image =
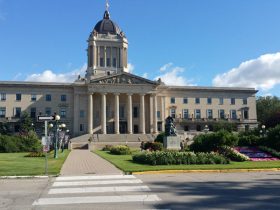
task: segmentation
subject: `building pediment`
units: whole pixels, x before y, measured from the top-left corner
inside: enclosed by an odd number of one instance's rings
[[[152,81],[135,75],[129,73],[123,72],[121,73],[120,73],[103,77],[95,79],[90,81],[91,84],[125,84],[130,85],[128,84],[141,85],[159,85],[159,82]]]

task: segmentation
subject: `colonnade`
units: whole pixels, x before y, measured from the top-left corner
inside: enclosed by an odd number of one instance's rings
[[[107,93],[92,93],[88,95],[88,133],[91,134],[93,133],[93,94],[101,94],[101,130],[102,134],[107,134],[107,122],[106,109]],[[157,109],[157,98],[156,94],[150,94],[150,133],[157,133],[158,129],[157,122],[158,122]],[[127,107],[126,105],[127,111],[127,134],[133,134],[133,112],[132,105],[133,107],[132,98],[133,93],[126,93],[127,100],[126,101]],[[146,133],[145,102],[145,94],[140,93],[142,94],[138,94],[140,99],[139,133],[144,134]],[[120,93],[114,93],[114,130],[115,134],[119,134],[120,127],[119,123],[120,119],[119,107],[120,107],[119,103],[119,99]]]

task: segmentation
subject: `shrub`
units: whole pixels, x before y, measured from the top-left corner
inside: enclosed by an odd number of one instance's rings
[[[30,153],[24,156],[27,157],[43,157],[46,155],[42,152],[32,152]]]
[[[268,130],[270,131],[267,132],[267,136],[268,137],[264,138],[264,143],[263,141],[264,146],[266,146],[270,148],[272,148],[278,151],[280,151],[280,124],[275,127]]]
[[[113,146],[114,145],[106,145],[101,149],[104,151],[110,151]]]
[[[239,152],[230,147],[224,146],[226,147],[222,147],[219,152],[225,156],[226,157],[233,161],[241,162],[245,161],[249,161],[250,159],[250,158],[243,154],[242,154]]]
[[[194,140],[193,144],[190,145],[190,150],[197,152],[205,152],[218,151],[221,147],[225,146],[229,146],[231,147],[236,146],[238,141],[238,137],[234,134],[224,130],[220,130],[222,131],[214,132],[216,133],[201,134],[195,137]]]
[[[112,154],[119,155],[127,155],[131,154],[130,148],[128,146],[124,145],[118,145],[116,146],[112,146],[110,150],[111,155]]]
[[[191,164],[227,164],[230,162],[225,157],[216,153],[198,153],[196,154],[192,152],[188,152],[168,151],[157,151],[153,152],[144,152],[133,155],[133,161],[139,163],[143,164],[156,165],[166,165]]]
[[[238,146],[256,146],[260,144],[260,137],[256,135],[250,133],[242,132],[243,133],[239,133],[238,138],[239,138],[238,142]]]
[[[159,142],[148,142],[144,143],[144,150],[156,151],[160,151],[163,150],[163,144]]]
[[[154,141],[157,142],[163,143],[163,140],[165,136],[165,133],[163,132],[159,134],[158,134]]]
[[[0,152],[8,153],[19,152],[20,152],[20,149],[18,143],[17,145],[18,137],[14,136],[12,136],[0,135]]]
[[[280,158],[280,152],[277,151],[271,148],[263,146],[259,146],[259,149],[265,152],[267,152],[271,154],[271,155],[275,157]]]
[[[223,130],[230,132],[235,131],[237,131],[237,125],[236,123],[232,123],[227,121],[220,121],[222,122],[218,122],[213,125],[213,131],[215,132]]]

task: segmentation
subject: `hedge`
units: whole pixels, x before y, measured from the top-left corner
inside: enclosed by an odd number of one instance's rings
[[[124,145],[115,145],[117,146],[113,146],[110,148],[110,152],[111,154],[120,155],[127,155],[131,154],[130,148],[128,146]]]
[[[277,151],[271,148],[263,146],[259,146],[258,148],[263,151],[266,152],[270,153],[273,157],[275,157],[280,158],[280,152]]]
[[[239,152],[230,147],[224,146],[226,147],[222,147],[219,151],[221,154],[233,161],[241,162],[245,161],[249,161],[250,159],[250,158],[243,154],[242,154]]]
[[[230,161],[223,156],[216,153],[197,153],[189,152],[167,151],[156,151],[154,152],[144,152],[133,155],[133,161],[137,163],[153,165],[171,165],[188,164],[186,165],[195,164],[228,164],[229,162]]]

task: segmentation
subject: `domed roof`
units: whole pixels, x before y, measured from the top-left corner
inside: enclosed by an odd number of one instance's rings
[[[110,18],[110,15],[107,9],[104,14],[104,16],[102,20],[101,20],[95,25],[94,30],[96,32],[102,34],[108,34],[119,35],[123,36],[123,33],[117,24],[113,22]]]

